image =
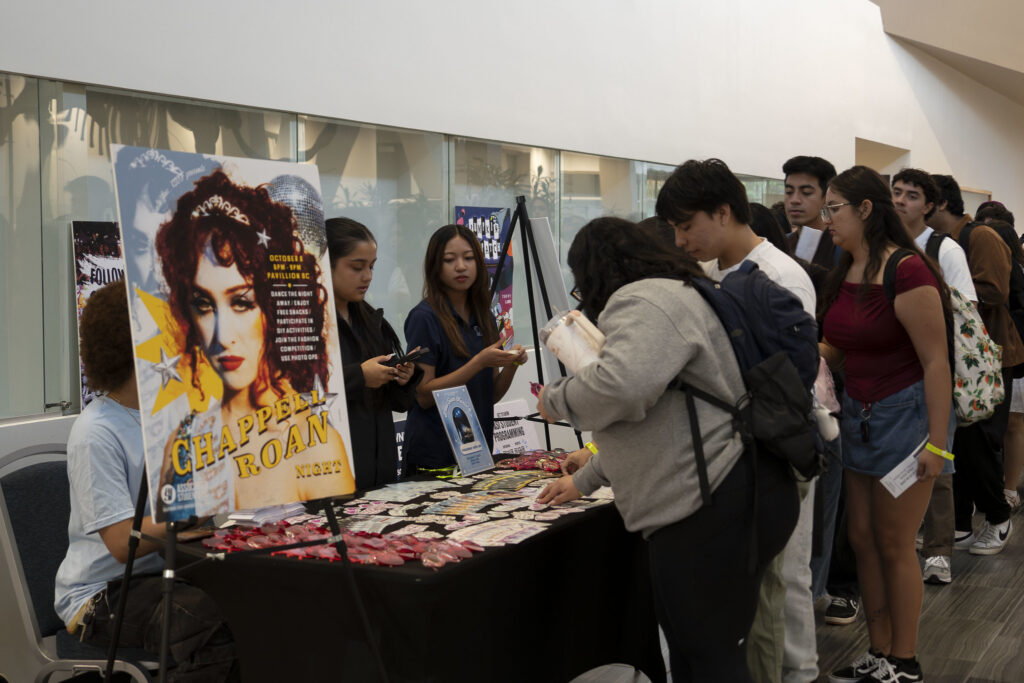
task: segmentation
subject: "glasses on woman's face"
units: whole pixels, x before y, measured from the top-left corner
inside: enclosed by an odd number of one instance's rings
[[[582,296],[578,285],[571,290],[570,295],[578,302],[582,302]]]
[[[834,211],[844,206],[851,205],[853,202],[842,202],[844,203],[828,204],[824,205],[820,211],[820,215],[823,221],[831,221]]]

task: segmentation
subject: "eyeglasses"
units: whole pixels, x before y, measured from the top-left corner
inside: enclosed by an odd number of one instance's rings
[[[851,202],[845,202],[831,205],[824,205],[820,212],[820,215],[823,221],[830,221],[832,218],[832,213],[839,208],[853,203]]]
[[[578,302],[582,302],[582,296],[578,285],[571,290],[570,295]]]

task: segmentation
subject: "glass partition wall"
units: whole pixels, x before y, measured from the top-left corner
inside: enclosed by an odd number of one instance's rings
[[[561,263],[577,231],[595,216],[610,215],[636,220],[653,215],[657,192],[674,167],[655,163],[350,122],[277,111],[260,110],[0,73],[0,320],[0,421],[49,412],[78,411],[78,351],[70,222],[78,220],[113,221],[117,218],[109,153],[111,143],[315,164],[319,168],[326,217],[346,216],[366,224],[378,239],[378,260],[367,300],[383,309],[401,337],[406,314],[421,299],[425,245],[432,231],[454,220],[454,206],[514,208],[515,196],[524,195],[531,218],[548,217]],[[768,204],[781,194],[781,180],[742,176],[752,200]],[[521,259],[514,260],[514,325],[526,330],[527,301]],[[145,259],[152,245],[133,242],[125,246],[128,257]],[[563,266],[564,283],[571,289],[571,277]],[[514,254],[521,249],[519,237],[513,244]]]

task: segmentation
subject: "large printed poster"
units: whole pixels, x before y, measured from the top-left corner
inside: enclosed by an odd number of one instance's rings
[[[111,145],[130,299],[136,369],[151,505],[157,522],[337,495],[354,491],[349,433],[318,176],[316,166],[193,154]]]
[[[105,285],[124,278],[124,266],[121,254],[120,234],[116,222],[73,221],[72,226],[73,245],[76,276],[76,309],[79,320],[89,296],[95,291]],[[83,408],[94,398],[95,393],[88,388],[87,379],[80,363],[81,385],[81,404]]]
[[[510,228],[511,212],[508,208],[498,208],[455,206],[456,224],[468,227],[477,237],[483,250],[485,262],[492,284],[501,252],[501,247]],[[510,244],[492,306],[492,310],[503,346],[510,348],[513,343],[512,305],[513,301],[513,263],[512,248]]]

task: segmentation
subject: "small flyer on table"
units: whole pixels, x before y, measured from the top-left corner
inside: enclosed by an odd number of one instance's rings
[[[467,476],[492,469],[494,465],[492,457],[466,387],[460,386],[447,389],[436,390],[432,393],[455,457],[463,476]]]
[[[127,282],[151,508],[157,523],[340,495],[354,491],[348,420],[317,167],[310,165],[111,145]]]

